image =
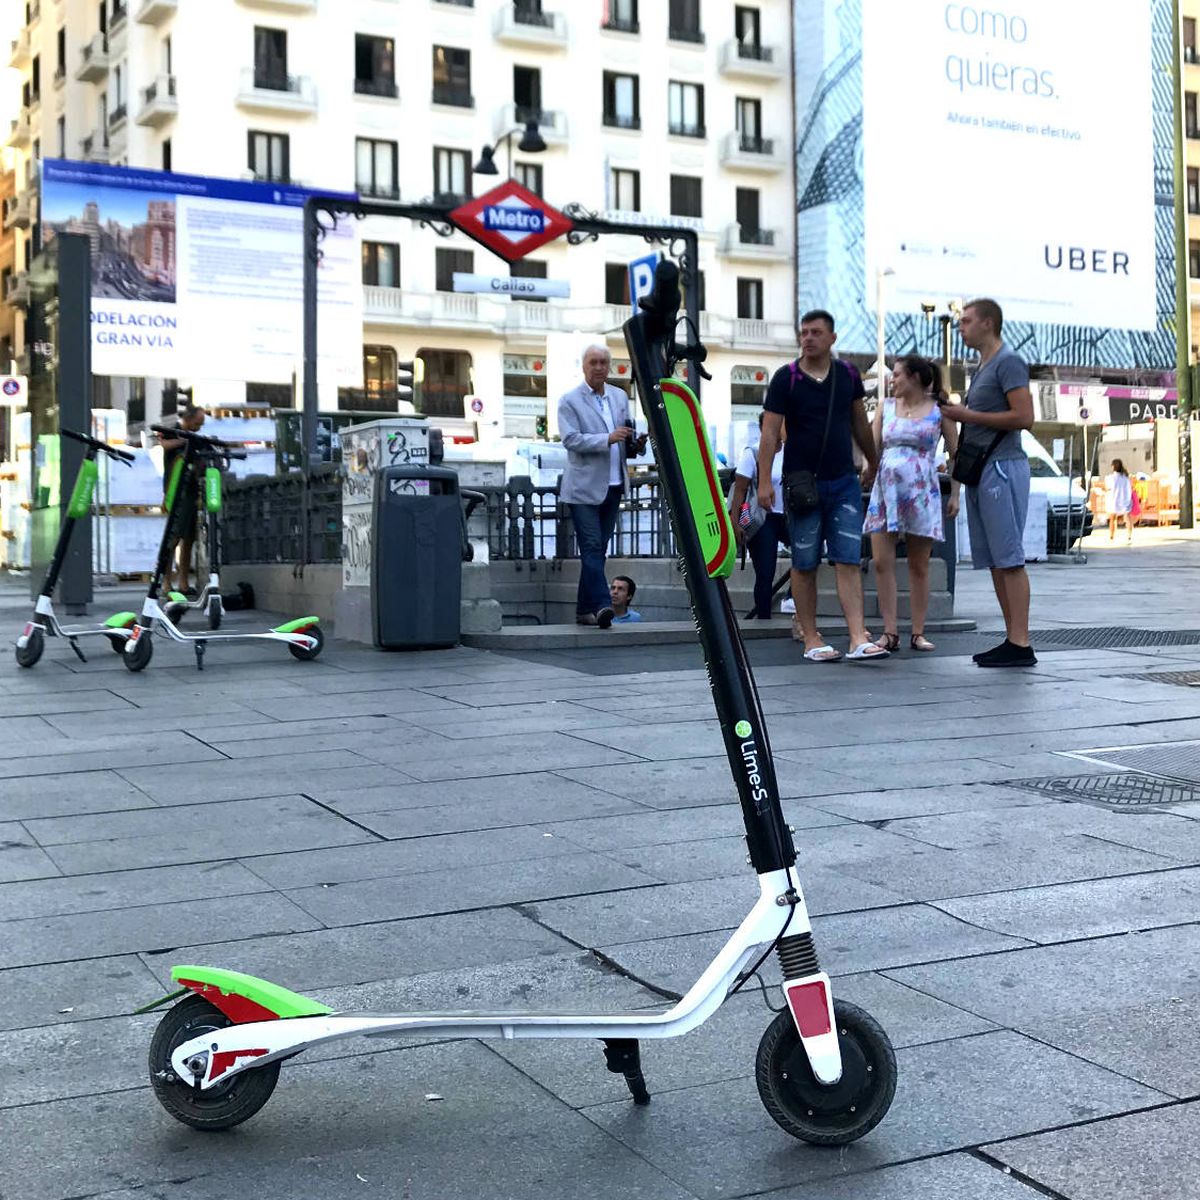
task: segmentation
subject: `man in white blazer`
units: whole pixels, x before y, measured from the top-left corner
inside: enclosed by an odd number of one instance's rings
[[[614,530],[627,479],[626,459],[645,452],[646,435],[636,436],[625,392],[608,384],[612,356],[605,346],[591,345],[582,356],[583,383],[561,397],[558,403],[558,426],[561,439],[568,452],[568,465],[560,481],[560,500],[571,508],[581,564],[577,601],[577,623],[609,628],[613,617],[605,568],[606,549]]]

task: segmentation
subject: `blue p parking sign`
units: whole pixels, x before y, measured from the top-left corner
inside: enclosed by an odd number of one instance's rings
[[[659,254],[655,252],[641,258],[633,260],[628,264],[630,302],[636,308],[640,299],[650,294],[653,289],[655,268],[659,260]]]

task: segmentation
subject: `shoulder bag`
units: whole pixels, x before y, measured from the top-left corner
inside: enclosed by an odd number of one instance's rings
[[[785,505],[789,513],[799,516],[807,514],[819,506],[820,500],[817,478],[817,473],[822,465],[829,435],[836,390],[837,360],[831,360],[829,375],[828,403],[824,431],[815,470],[804,469],[788,472],[783,478]],[[789,364],[792,376],[791,389],[793,392],[799,375],[798,363]]]

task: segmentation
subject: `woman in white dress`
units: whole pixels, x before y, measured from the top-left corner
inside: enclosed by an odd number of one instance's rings
[[[1115,540],[1118,523],[1123,519],[1127,530],[1127,544],[1131,544],[1133,533],[1133,487],[1132,482],[1121,460],[1114,459],[1111,472],[1106,479],[1106,506],[1109,523],[1110,541]]]

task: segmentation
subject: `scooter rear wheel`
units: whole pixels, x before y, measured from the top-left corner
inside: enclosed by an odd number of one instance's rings
[[[843,1067],[842,1079],[830,1087],[817,1081],[789,1011],[781,1012],[771,1023],[760,1042],[756,1063],[756,1080],[761,1100],[772,1119],[791,1136],[818,1145],[843,1145],[861,1138],[878,1124],[891,1106],[898,1077],[894,1050],[884,1030],[868,1013],[850,1002],[835,999],[834,1012]]]
[[[316,658],[323,648],[324,639],[320,626],[315,625],[303,631],[305,635],[314,639],[316,644],[310,648],[304,647],[294,643],[289,643],[288,648],[293,657],[303,661],[308,661]]]
[[[157,1099],[172,1117],[197,1130],[216,1131],[227,1129],[243,1122],[259,1111],[271,1096],[278,1080],[280,1062],[247,1070],[207,1090],[199,1091],[176,1075],[171,1065],[171,1054],[179,1045],[202,1034],[231,1026],[233,1022],[201,996],[191,995],[171,1008],[156,1027],[149,1050],[150,1081]]]
[[[31,668],[39,661],[44,651],[44,634],[41,627],[36,625],[29,635],[24,647],[18,646],[14,649],[17,664],[23,668]]]
[[[223,612],[223,608],[221,600],[219,596],[211,596],[207,605],[207,612],[208,628],[213,631],[217,630],[221,627]]]
[[[134,645],[132,651],[123,650],[122,657],[125,666],[132,672],[138,672],[144,669],[150,662],[153,654],[153,642],[151,634],[147,630],[143,630]]]

